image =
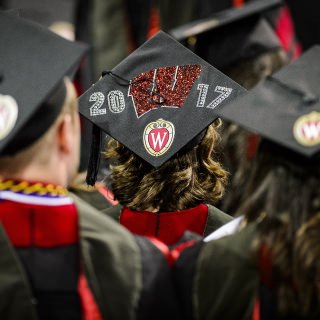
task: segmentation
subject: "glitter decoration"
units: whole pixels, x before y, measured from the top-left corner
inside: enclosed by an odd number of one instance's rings
[[[101,109],[102,106],[104,102],[105,98],[104,94],[101,92],[95,92],[91,94],[89,98],[89,102],[94,102],[94,103],[90,108],[90,116],[94,116],[106,114],[106,109]]]
[[[209,86],[208,84],[199,84],[197,88],[200,92],[197,103],[197,107],[203,107],[205,106],[205,102]]]
[[[109,92],[107,98],[108,102],[109,110],[114,113],[121,113],[125,108],[125,101],[124,96],[122,92],[118,90],[113,90]]]
[[[232,89],[230,88],[220,86],[216,86],[215,90],[213,91],[220,93],[220,95],[210,103],[207,107],[208,108],[214,109],[215,108],[223,101],[227,98],[228,98],[232,91]]]
[[[131,84],[129,88],[129,94],[132,98],[136,113],[138,118],[151,110],[161,107],[181,108],[183,105],[194,83],[199,78],[201,71],[201,65],[184,65],[182,66],[177,66],[163,67],[145,72],[140,74],[131,80]]]

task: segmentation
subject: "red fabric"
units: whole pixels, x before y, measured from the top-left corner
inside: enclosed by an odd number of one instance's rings
[[[20,203],[9,201],[0,201],[0,220],[5,229],[8,236],[13,245],[20,247],[29,246],[48,247],[74,244],[78,242],[78,219],[76,207],[72,204],[71,205],[53,206],[46,206]]]
[[[189,230],[202,236],[204,232],[208,215],[208,208],[205,204],[201,204],[196,207],[191,209],[174,212],[163,212],[159,213],[143,211],[132,211],[128,208],[124,208],[120,217],[120,223],[135,234],[145,236],[153,236],[165,243],[167,245],[171,245],[177,242],[182,236],[185,231]]]
[[[242,7],[240,6],[244,5],[245,1],[243,0],[233,0],[233,7]]]
[[[278,20],[276,26],[275,30],[282,45],[282,46],[291,58],[291,60],[296,60],[294,59],[298,58],[302,51],[300,45],[297,44],[295,38],[295,34],[294,27],[289,9],[287,7],[283,7],[280,12]]]
[[[261,282],[268,287],[273,287],[272,274],[272,267],[271,252],[269,248],[268,249],[266,245],[262,244],[260,247],[259,256],[259,260],[260,280]]]
[[[255,303],[254,305],[252,317],[252,320],[260,320],[260,302],[258,298],[257,298]]]
[[[153,36],[159,31],[160,31],[160,16],[159,9],[155,7],[152,7],[150,11],[149,26],[148,30],[147,39],[151,38]]]
[[[252,160],[255,157],[260,140],[260,136],[256,134],[250,134],[247,140],[246,153],[247,158],[248,160]]]
[[[98,320],[102,319],[102,316],[99,309],[97,304],[87,282],[85,275],[82,272],[79,277],[78,288],[82,309],[82,312],[83,320]]]

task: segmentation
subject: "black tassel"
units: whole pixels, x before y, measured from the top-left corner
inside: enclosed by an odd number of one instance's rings
[[[93,124],[91,145],[90,154],[87,171],[86,182],[89,185],[94,186],[97,179],[98,171],[99,171],[100,157],[101,134],[101,131],[99,127]]]

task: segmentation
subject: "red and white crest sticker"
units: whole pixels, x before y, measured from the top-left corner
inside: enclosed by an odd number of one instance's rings
[[[17,119],[18,113],[18,106],[16,101],[12,96],[6,95],[0,95],[0,140],[4,139],[11,131],[13,129]]]
[[[293,128],[293,133],[295,138],[298,143],[304,146],[314,146],[320,143],[320,113],[315,111],[306,115],[299,117],[296,121]]]
[[[173,141],[175,133],[174,125],[170,122],[159,118],[156,122],[152,122],[147,125],[144,131],[143,137],[144,145],[146,149],[149,154],[156,157],[165,154],[169,149]]]

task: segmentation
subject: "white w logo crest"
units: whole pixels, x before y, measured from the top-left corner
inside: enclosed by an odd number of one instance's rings
[[[314,111],[309,114],[302,116],[296,120],[296,121],[293,128],[293,132],[294,136],[298,143],[305,146],[312,146],[316,145],[320,143],[320,113]]]
[[[155,147],[152,149],[162,149],[163,144],[167,136],[168,132],[156,132],[158,133],[152,132],[151,131],[152,145]],[[162,139],[161,137],[161,133],[162,133]],[[156,134],[156,139],[155,137]],[[158,146],[159,144],[159,148]]]
[[[159,118],[156,122],[152,122],[147,125],[144,131],[143,139],[145,148],[148,153],[153,156],[160,156],[168,151],[172,143],[174,138],[175,130],[173,124],[170,122]]]
[[[320,134],[320,123],[318,122],[309,122],[304,125],[301,130],[302,130],[304,135],[307,139],[311,139],[312,140],[318,138]]]

